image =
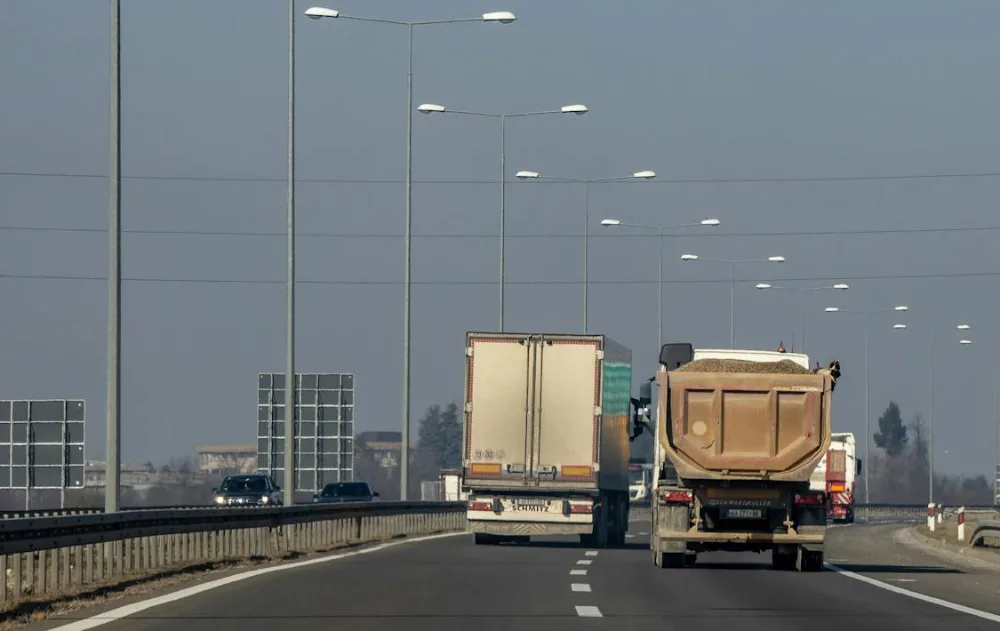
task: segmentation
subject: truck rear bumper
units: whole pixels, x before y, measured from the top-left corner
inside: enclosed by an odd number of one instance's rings
[[[551,522],[530,522],[469,520],[468,527],[469,532],[513,536],[519,536],[574,535],[589,534],[593,532],[593,523],[578,524]]]
[[[663,532],[658,535],[662,541],[691,543],[749,544],[791,545],[822,546],[825,539],[825,533],[802,533],[798,534],[776,533],[746,532],[689,532]]]

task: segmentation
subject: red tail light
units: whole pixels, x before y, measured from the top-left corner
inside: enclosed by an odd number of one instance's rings
[[[591,514],[593,511],[593,506],[590,504],[570,504],[570,514]]]
[[[691,503],[693,496],[692,491],[669,490],[662,491],[659,497],[660,501],[664,503],[680,503],[687,504]]]
[[[794,494],[794,504],[799,505],[807,505],[814,506],[823,505],[825,502],[825,496],[822,494]]]
[[[491,502],[479,501],[470,501],[468,504],[468,510],[473,511],[492,511],[493,507]]]

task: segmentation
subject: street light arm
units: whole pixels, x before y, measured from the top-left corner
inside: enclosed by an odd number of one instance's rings
[[[624,176],[601,178],[592,178],[586,179],[544,175],[533,172],[528,173],[533,173],[530,177],[530,179],[550,180],[551,181],[586,184],[612,182],[636,180],[648,180],[655,176],[649,176],[644,174],[652,172],[638,172],[635,174]]]
[[[512,12],[500,11],[485,13],[478,17],[431,20],[407,21],[346,14],[337,10],[320,7],[313,7],[305,11],[305,16],[315,19],[329,18],[350,20],[410,27],[416,26],[478,22],[495,22],[506,24],[516,21],[516,17]]]
[[[619,222],[606,225],[611,225],[661,231],[677,229],[689,227],[698,227],[716,224],[705,224],[701,222],[679,224],[662,226],[624,222]],[[709,259],[700,259],[703,260],[711,260]]]

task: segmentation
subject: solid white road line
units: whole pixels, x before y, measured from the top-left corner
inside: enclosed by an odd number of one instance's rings
[[[314,565],[370,553],[401,545],[470,534],[466,532],[456,532],[420,537],[381,544],[368,548],[282,565],[252,570],[197,585],[158,597],[123,606],[97,615],[53,628],[63,631],[84,631],[110,623],[157,606],[173,602],[233,583],[266,574]]]
[[[578,565],[591,565],[593,561],[591,560],[579,560],[575,563]]]
[[[578,616],[583,617],[604,617],[597,606],[576,606],[575,608]]]
[[[570,571],[570,575],[579,576],[583,576],[587,575],[588,571],[589,570],[583,569],[574,569]]]
[[[589,584],[574,583],[570,585],[573,592],[591,592],[591,588]]]
[[[826,567],[846,577],[895,593],[963,613],[994,622],[1000,622],[1000,615],[995,614],[975,609],[962,605],[895,586],[857,573],[845,570],[829,563],[825,563]]]
[[[598,551],[586,551],[585,554],[585,556],[589,556],[591,557],[598,556]]]

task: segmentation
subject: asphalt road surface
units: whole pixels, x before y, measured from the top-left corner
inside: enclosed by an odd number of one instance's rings
[[[594,551],[565,538],[522,545],[478,546],[466,535],[400,545],[379,551],[268,574],[216,588],[92,627],[94,611],[80,611],[68,618],[47,621],[44,628],[99,628],[103,631],[356,631],[491,631],[495,630],[542,631],[581,629],[665,631],[678,630],[719,631],[940,631],[944,629],[971,631],[1000,628],[1000,615],[990,620],[891,590],[903,589],[957,605],[1000,614],[1000,571],[949,566],[941,559],[913,551],[892,540],[893,527],[853,526],[831,529],[827,557],[839,569],[810,574],[772,571],[768,555],[722,553],[700,556],[696,568],[665,570],[653,566],[647,543],[648,521],[635,521],[625,547]]]

